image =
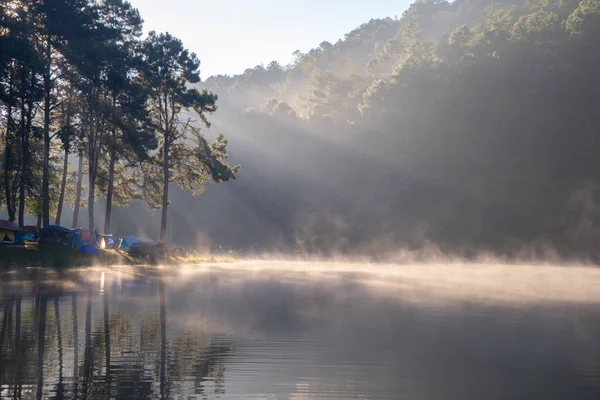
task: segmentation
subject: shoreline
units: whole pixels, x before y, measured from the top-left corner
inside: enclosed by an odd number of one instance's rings
[[[127,253],[114,250],[108,250],[98,249],[98,255],[89,255],[80,253],[75,249],[64,247],[46,247],[42,248],[32,247],[16,247],[0,246],[0,269],[5,269],[35,267],[66,268],[120,265],[139,266],[201,264],[219,262],[235,262],[233,257],[219,257],[208,254],[204,256],[169,256],[154,261],[138,257],[132,257]]]

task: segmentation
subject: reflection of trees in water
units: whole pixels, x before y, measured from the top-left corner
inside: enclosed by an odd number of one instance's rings
[[[60,315],[59,299],[57,296],[54,300],[54,305],[55,323],[57,343],[58,357],[58,381],[56,391],[56,398],[63,398],[65,394],[64,388],[63,375],[64,360],[63,355],[62,327]]]
[[[28,397],[60,399],[67,398],[81,399],[104,398],[131,399],[157,397],[167,399],[177,395],[224,394],[224,357],[233,350],[232,341],[228,339],[219,340],[196,329],[188,328],[174,336],[169,335],[169,311],[165,283],[160,281],[156,298],[143,300],[156,303],[156,312],[143,319],[123,311],[118,294],[105,291],[101,299],[88,287],[78,292],[65,292],[34,286],[31,294],[15,293],[11,299],[0,299],[1,320],[0,333],[0,387],[9,388],[10,394],[5,390],[0,396],[12,398]]]
[[[167,364],[166,366],[167,348],[166,323],[166,309],[165,286],[164,282],[161,278],[159,285],[160,311],[160,322],[161,354],[160,377],[160,393],[161,399],[166,399],[166,372]]]
[[[72,332],[72,337],[73,341],[72,345],[73,351],[73,380],[74,384],[73,391],[73,399],[77,400],[78,396],[78,388],[77,386],[79,374],[78,371],[78,351],[79,343],[78,339],[77,302],[77,296],[72,296],[71,310]]]
[[[37,340],[37,354],[36,385],[36,399],[42,399],[43,390],[44,362],[45,342],[46,322],[47,302],[47,298],[45,295],[41,295],[38,302],[35,303],[39,305],[38,309]]]

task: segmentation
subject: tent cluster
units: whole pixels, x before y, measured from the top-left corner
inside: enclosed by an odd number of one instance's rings
[[[12,222],[5,220],[0,220],[0,244],[10,246],[23,246],[26,241],[37,242],[41,245],[47,245],[62,246],[76,249],[82,254],[97,255],[99,249],[113,249],[148,258],[157,258],[166,252],[162,244],[158,244],[150,239],[133,236],[125,236],[121,238],[115,239],[112,234],[104,234],[90,231],[83,228],[70,229],[57,225],[51,225],[38,231],[36,227],[30,226],[20,227]]]
[[[98,248],[113,248],[113,242],[110,235],[101,235],[97,233],[93,233],[86,229],[82,228],[71,229],[56,225],[51,225],[40,230],[38,240],[41,245],[52,245],[76,248],[80,253],[94,255],[98,255]]]

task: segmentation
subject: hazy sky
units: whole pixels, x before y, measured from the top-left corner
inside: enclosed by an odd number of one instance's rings
[[[183,40],[185,46],[196,52],[201,60],[201,70],[203,79],[215,74],[233,74],[242,72],[247,68],[277,60],[283,64],[291,62],[293,50],[307,51],[325,40],[334,43],[346,33],[373,18],[400,16],[412,0],[257,0],[130,0],[140,11],[145,21],[145,30],[167,31]]]

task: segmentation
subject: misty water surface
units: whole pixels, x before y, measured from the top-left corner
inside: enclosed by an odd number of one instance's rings
[[[298,399],[600,399],[600,271],[592,268],[473,265],[443,265],[409,266],[279,262],[270,261],[171,269],[92,269],[55,273],[38,270],[2,273],[0,288],[0,398],[102,399],[107,398]]]

